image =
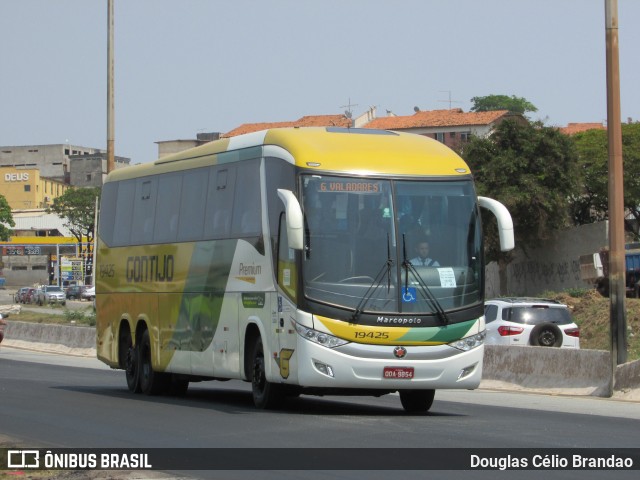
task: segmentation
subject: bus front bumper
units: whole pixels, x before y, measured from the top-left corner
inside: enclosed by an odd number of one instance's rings
[[[401,359],[395,358],[393,354],[394,347],[382,347],[374,345],[361,345],[360,350],[369,351],[370,355],[355,356],[322,346],[302,338],[298,338],[298,384],[303,387],[375,389],[386,390],[441,389],[474,389],[478,387],[481,379],[484,348],[481,346],[465,352],[446,345],[432,346],[406,347],[406,356]]]

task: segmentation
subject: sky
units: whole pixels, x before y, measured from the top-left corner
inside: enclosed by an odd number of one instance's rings
[[[398,115],[412,115],[416,106],[423,110],[454,108],[471,109],[471,97],[500,94],[524,97],[539,109],[528,117],[553,126],[564,126],[570,122],[602,122],[606,120],[605,0],[115,0],[115,153],[140,164],[157,159],[157,141],[194,138],[201,132],[227,132],[244,123],[288,121],[307,115],[341,114],[350,106],[355,117],[375,105],[379,117],[389,110]],[[62,144],[107,149],[107,0],[0,0],[0,146]],[[640,0],[618,0],[621,107],[622,120],[640,121]]]

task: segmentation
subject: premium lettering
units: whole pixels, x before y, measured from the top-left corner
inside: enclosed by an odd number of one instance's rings
[[[261,275],[261,265],[255,266],[257,265],[246,265],[242,263],[240,263],[239,268],[239,275],[248,276],[252,276]]]
[[[126,278],[128,283],[153,282],[165,282],[173,280],[174,272],[174,259],[173,255],[163,255],[161,256],[156,255],[152,256],[132,256],[127,258],[126,269]]]

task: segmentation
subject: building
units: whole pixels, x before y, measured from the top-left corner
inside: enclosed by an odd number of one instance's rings
[[[161,141],[155,142],[158,146],[158,158],[160,158],[192,148],[199,146],[212,141],[217,140],[221,137],[221,134],[217,132],[213,132],[209,133],[198,133],[195,139],[184,139]]]
[[[68,185],[75,186],[71,179],[71,167],[72,159],[86,160],[98,157],[106,159],[106,153],[95,148],[76,146],[65,144],[54,144],[52,145],[12,146],[0,146],[0,172],[5,168],[30,169],[38,169],[41,177],[55,180]],[[116,156],[116,168],[128,165],[131,159]],[[97,163],[93,163],[96,169],[93,173],[93,178],[101,178],[106,169],[99,167]],[[75,166],[78,168],[80,164]]]
[[[560,131],[566,135],[572,135],[586,131],[595,129],[600,130],[606,130],[606,125],[599,123],[568,123],[567,127],[561,127]]]
[[[92,153],[73,155],[69,156],[69,182],[71,186],[78,187],[101,187],[107,175],[107,156],[106,152]],[[131,163],[129,158],[115,156],[114,161],[116,169],[128,166]]]
[[[522,122],[528,122],[523,115],[503,110],[483,112],[464,112],[459,108],[444,110],[422,111],[416,108],[413,115],[399,116],[389,112],[386,117],[377,117],[377,107],[372,107],[354,119],[348,111],[344,114],[328,115],[308,115],[292,121],[249,123],[243,124],[226,133],[205,141],[199,137],[195,140],[177,140],[156,142],[159,146],[159,157],[197,146],[219,138],[228,138],[267,129],[289,127],[324,127],[365,128],[401,131],[432,137],[452,148],[458,148],[473,136],[487,137],[498,124],[507,119]]]
[[[295,127],[316,127],[320,126],[353,127],[353,121],[347,115],[341,114],[339,115],[314,115],[306,116],[294,121],[274,122],[252,123],[243,124],[221,136],[224,138],[233,137],[239,135],[272,128]]]
[[[498,124],[507,119],[522,122],[528,121],[522,115],[503,110],[480,112],[465,112],[459,108],[443,110],[422,111],[416,108],[414,115],[400,116],[389,113],[389,116],[376,118],[365,124],[362,128],[367,128],[400,131],[427,136],[435,139],[454,149],[459,147],[473,136],[482,137],[488,136]]]
[[[70,186],[55,179],[44,178],[38,168],[31,168],[5,167],[0,169],[0,194],[4,196],[12,210],[19,210],[45,208],[53,203],[53,199],[63,194]]]
[[[0,268],[0,274],[5,280],[7,285],[18,287],[39,284],[58,283],[58,258],[77,258],[80,254],[80,247],[77,242],[60,217],[54,214],[47,213],[44,209],[35,209],[12,213],[15,225],[11,239],[6,242],[0,242],[1,253]]]

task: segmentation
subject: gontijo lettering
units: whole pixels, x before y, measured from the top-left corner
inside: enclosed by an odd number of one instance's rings
[[[127,258],[126,269],[126,278],[128,283],[151,282],[164,282],[173,280],[174,272],[174,259],[173,255],[156,255],[152,256],[131,256]]]

